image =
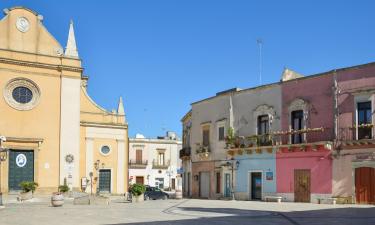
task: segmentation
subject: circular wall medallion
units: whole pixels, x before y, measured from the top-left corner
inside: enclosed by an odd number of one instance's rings
[[[5,99],[8,104],[12,107],[18,110],[24,111],[25,110],[30,110],[35,107],[38,103],[40,98],[40,91],[37,85],[32,81],[28,79],[24,78],[16,78],[9,81],[5,87],[3,93]]]
[[[24,167],[26,165],[27,161],[26,155],[21,153],[22,154],[18,154],[16,157],[16,165],[19,167]]]
[[[27,19],[28,18],[23,17],[19,17],[16,22],[16,26],[19,31],[23,32],[23,33],[28,31],[30,27],[29,22]]]
[[[71,154],[69,154],[65,156],[65,161],[68,163],[72,163],[74,160],[74,156]]]

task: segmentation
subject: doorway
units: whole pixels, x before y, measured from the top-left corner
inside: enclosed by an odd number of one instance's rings
[[[142,176],[136,176],[136,183],[139,184],[144,184],[144,177]]]
[[[199,175],[199,197],[204,198],[209,198],[209,194],[210,180],[210,173],[208,172],[200,172]]]
[[[225,176],[225,184],[224,197],[231,197],[231,183],[230,174],[226,173]]]
[[[355,169],[355,185],[356,203],[361,204],[375,204],[375,168],[367,167],[361,167]]]
[[[99,172],[99,192],[103,192],[110,193],[111,189],[111,170],[109,169],[100,169]]]
[[[298,169],[294,170],[294,194],[295,202],[310,202],[311,190],[311,171],[308,169]]]
[[[253,200],[262,200],[262,172],[251,172],[250,175],[249,179],[250,181],[250,199]]]
[[[9,153],[9,176],[8,186],[10,191],[17,191],[21,190],[20,183],[24,181],[34,181],[34,152],[29,150],[30,151],[21,150],[23,151],[17,150],[10,150]]]

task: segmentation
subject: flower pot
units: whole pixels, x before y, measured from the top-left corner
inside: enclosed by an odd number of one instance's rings
[[[51,199],[51,203],[53,207],[59,207],[63,205],[64,203],[64,197],[63,193],[57,192],[55,193],[53,193]]]
[[[142,194],[138,196],[133,196],[134,201],[132,201],[138,203],[139,202],[143,202],[144,200],[144,194]]]
[[[32,191],[28,191],[30,192],[23,192],[19,193],[18,200],[21,201],[29,200],[33,198],[33,196]]]

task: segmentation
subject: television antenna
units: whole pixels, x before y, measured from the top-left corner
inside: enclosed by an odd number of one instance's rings
[[[259,48],[259,85],[262,85],[262,54],[263,40],[260,38],[258,38],[257,41],[256,41]]]

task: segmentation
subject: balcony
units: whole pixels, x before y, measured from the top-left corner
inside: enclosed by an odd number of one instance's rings
[[[211,151],[210,146],[205,146],[199,143],[197,143],[196,146],[196,154],[200,157],[198,158],[205,159],[209,156],[209,155]]]
[[[373,130],[375,125],[371,124],[362,124],[360,125],[355,125],[351,127],[341,128],[340,127],[339,134],[339,139],[342,146],[356,146],[367,145],[371,145],[375,144],[375,139]]]
[[[331,149],[333,140],[333,130],[330,128],[319,128],[309,128],[301,130],[280,131],[276,131],[269,134],[257,135],[247,136],[249,137],[239,136],[225,139],[228,141],[226,143],[229,155],[240,154],[240,155],[246,152],[250,155],[252,152],[261,153],[265,150],[270,153],[272,153],[274,148],[278,149],[276,150],[286,149],[289,151],[296,149],[304,151],[311,150],[316,150],[319,148],[323,147],[327,149]]]
[[[170,165],[170,160],[169,160],[166,162],[161,162],[157,160],[153,160],[153,169],[168,169],[168,168]]]
[[[136,169],[144,169],[146,168],[148,164],[148,160],[133,160],[135,161],[130,160],[129,163],[129,168]]]
[[[191,153],[191,148],[189,147],[185,147],[179,151],[179,158],[182,159],[190,159]]]

